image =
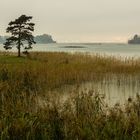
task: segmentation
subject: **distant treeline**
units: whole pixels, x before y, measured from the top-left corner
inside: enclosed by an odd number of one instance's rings
[[[140,36],[139,35],[135,35],[132,39],[128,40],[128,43],[131,44],[140,44]]]
[[[40,35],[34,36],[35,42],[38,44],[44,44],[51,43],[55,43],[57,42],[53,40],[52,36],[47,34],[42,34],[44,35]],[[3,44],[6,40],[6,38],[10,37],[8,36],[0,36],[0,44]]]

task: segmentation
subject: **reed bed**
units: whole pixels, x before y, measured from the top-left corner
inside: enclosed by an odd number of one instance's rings
[[[112,75],[119,75],[128,76],[140,75],[140,60],[128,59],[117,59],[113,57],[109,57],[97,55],[79,54],[57,53],[39,53],[35,52],[25,57],[18,58],[11,54],[1,55],[0,58],[0,139],[5,140],[9,139],[14,140],[23,139],[36,140],[40,139],[45,140],[84,140],[103,140],[101,139],[110,140],[140,140],[140,98],[138,94],[135,101],[130,98],[123,107],[117,104],[112,108],[106,106],[104,102],[104,98],[99,94],[94,91],[90,91],[87,93],[82,92],[77,88],[72,92],[68,99],[67,99],[62,102],[60,93],[54,93],[53,90],[57,88],[63,88],[64,85],[69,85],[80,84],[81,82],[92,81],[101,81],[105,78],[110,79]]]
[[[122,75],[137,75],[137,77],[140,73],[140,61],[138,58],[137,60],[131,59],[117,59],[114,57],[109,57],[97,55],[93,56],[87,54],[83,55],[83,54],[53,53],[32,53],[27,57],[18,58],[14,56],[4,56],[0,57],[0,79],[1,81],[5,81],[11,83],[9,84],[15,86],[15,83],[19,83],[16,86],[23,86],[27,88],[25,85],[29,86],[27,87],[37,88],[41,90],[44,89],[51,90],[55,88],[63,87],[63,85],[76,84],[78,84],[82,82],[93,81],[103,80],[103,78],[107,75],[111,77],[113,75],[111,74]]]
[[[54,96],[50,95],[45,96],[45,104],[39,104],[37,95],[27,95],[24,93],[10,93],[8,88],[6,87],[8,90],[2,92],[2,84],[1,86],[1,90],[0,113],[1,113],[0,120],[0,136],[2,140],[9,139],[18,139],[22,140],[29,139],[37,140],[35,139],[46,140],[82,140],[103,140],[101,139],[110,140],[114,139],[117,140],[134,140],[132,139],[140,140],[140,97],[137,96],[136,100],[129,99],[123,108],[117,104],[111,108],[105,106],[103,97],[100,95],[90,90],[89,93],[80,92],[76,89],[70,97],[62,103],[59,99]]]

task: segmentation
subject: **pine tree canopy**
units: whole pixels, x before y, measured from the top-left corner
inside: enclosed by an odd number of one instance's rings
[[[7,37],[5,44],[4,42],[4,47],[7,51],[7,49],[11,49],[15,46],[17,47],[18,51],[18,56],[20,56],[21,45],[24,49],[28,50],[26,49],[30,49],[32,48],[32,44],[35,44],[34,37],[32,34],[32,33],[34,30],[34,28],[35,24],[30,22],[30,21],[32,18],[32,16],[21,15],[18,19],[14,19],[16,20],[10,22],[8,25],[7,29],[6,30],[7,33],[11,33],[11,35],[8,39]],[[28,46],[25,46],[26,45]]]

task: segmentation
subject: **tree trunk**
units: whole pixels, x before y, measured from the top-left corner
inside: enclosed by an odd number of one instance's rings
[[[18,57],[22,56],[20,54],[20,45],[18,45]]]
[[[20,51],[20,47],[21,43],[20,40],[21,42],[20,37],[21,28],[19,28],[19,32],[18,43],[18,57],[20,57],[21,56]]]

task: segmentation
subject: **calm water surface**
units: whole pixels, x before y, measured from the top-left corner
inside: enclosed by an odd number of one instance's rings
[[[80,52],[87,53],[97,53],[103,55],[113,55],[127,57],[140,57],[140,45],[136,45],[122,44],[100,43],[97,44],[93,43],[62,43],[59,43],[55,44],[38,44],[34,45],[32,50],[31,51],[48,52]],[[0,51],[4,51],[4,49],[1,44],[0,47]],[[9,51],[15,52],[17,51],[15,47],[14,49],[13,49]]]
[[[70,93],[75,93],[75,91],[77,88],[79,93],[83,92],[85,93],[89,93],[89,91],[92,91],[93,94],[97,94],[96,93],[101,95],[106,98],[104,98],[106,103],[110,106],[112,106],[116,104],[117,103],[121,104],[121,105],[125,104],[128,99],[129,98],[136,99],[134,98],[138,95],[140,95],[140,75],[130,75],[132,76],[124,75],[108,75],[101,81],[95,81],[83,83],[79,85],[74,86],[65,86],[61,89],[57,90],[58,92],[62,93],[64,99],[68,97],[72,94]],[[78,88],[76,87],[78,86]]]

